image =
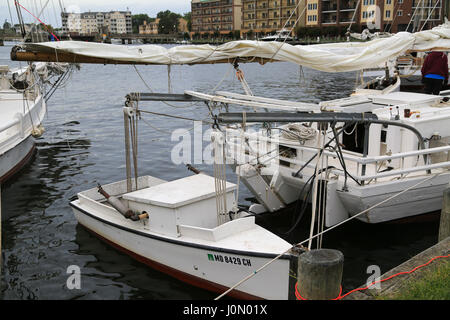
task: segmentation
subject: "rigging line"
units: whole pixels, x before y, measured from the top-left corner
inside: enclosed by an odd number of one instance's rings
[[[148,126],[162,133],[168,134],[172,134],[174,132],[166,130],[157,127],[153,125],[144,118],[141,117],[140,120],[144,121]],[[194,126],[188,129],[187,128],[185,132],[182,133],[186,133],[191,131],[195,128]],[[139,111],[142,112],[142,110]]]
[[[206,120],[210,117],[205,118],[202,120],[194,119],[181,116],[172,115],[161,113],[151,111],[143,110],[139,110],[139,112],[144,113],[154,114],[155,115],[167,117],[179,119],[191,121],[201,121],[207,123],[211,125],[214,123]]]
[[[294,177],[297,177],[300,172],[313,160],[314,160],[317,155],[318,154],[315,154],[295,173]],[[349,122],[342,127],[338,133],[339,136],[346,128],[348,128],[351,124],[352,126],[352,122]],[[328,148],[331,143],[335,140],[334,136],[333,138],[329,140],[327,144],[326,143],[325,148]]]
[[[278,53],[281,49],[285,43],[287,39],[288,35],[286,35],[283,42],[269,60],[273,60],[273,59]],[[303,15],[307,7],[305,6],[301,14],[300,14],[295,22],[292,27],[289,33],[290,34],[295,26]],[[296,11],[299,5],[303,0],[300,0],[298,4],[291,14],[291,16],[287,19],[285,25],[283,26],[283,30],[284,29],[288,21],[290,21],[290,19],[295,11]]]
[[[347,27],[347,32],[350,33],[352,25],[354,22],[356,14],[358,10],[358,8],[360,4],[361,0],[358,0],[358,2],[355,8],[355,10],[353,14],[352,19],[348,28]]]
[[[328,232],[354,219],[393,199],[422,184],[442,174],[444,172],[440,172],[436,174],[425,179],[386,199],[378,203],[339,223],[313,236],[312,238],[315,238]],[[263,265],[252,273],[247,276],[231,287],[226,291],[213,300],[219,300],[237,287],[251,278],[287,253],[293,248],[301,246],[307,242],[311,240],[310,238],[294,245]]]
[[[144,84],[151,93],[154,93],[154,91],[145,80],[142,75],[137,68],[136,65],[133,65],[134,68],[136,72]],[[190,105],[183,106],[179,106],[168,103],[164,101],[160,101],[167,105],[171,107],[179,109],[191,107],[197,104],[198,104],[198,102],[194,102],[190,103]],[[169,91],[170,89],[170,79],[169,80]],[[169,77],[170,78],[170,75]]]
[[[55,27],[58,27],[58,16],[56,11],[56,7],[54,3],[54,0],[52,0],[52,4],[53,12],[55,19]]]
[[[20,4],[18,0],[15,0],[15,3],[26,11],[42,24],[51,35],[58,41],[60,41],[58,37],[52,32],[50,30],[47,25],[43,22],[37,17],[30,12],[30,11]],[[26,33],[25,35],[27,35]]]
[[[11,21],[11,26],[13,29],[14,25],[13,19],[10,6],[9,0],[7,0],[7,3],[10,17]]]
[[[432,14],[437,6],[440,2],[440,0],[437,0],[435,5],[431,11],[430,12],[427,18],[423,24],[420,30],[421,32],[427,23]]]
[[[410,20],[407,26],[406,31],[410,30],[409,29],[409,27],[416,14],[416,13],[423,1],[424,0],[420,0],[420,1],[417,6],[413,13],[413,15],[412,15]]]
[[[319,231],[323,231],[324,216],[325,202],[324,194],[323,192],[325,185],[323,177],[324,173],[324,169],[323,171],[324,165],[325,157],[324,154],[321,158],[320,173],[320,180],[318,181],[319,189],[319,203],[318,218],[319,216],[318,223],[318,227],[317,227]],[[317,239],[317,247],[319,250],[322,246],[322,236]],[[323,134],[324,135],[322,145],[322,149],[326,148],[325,147],[326,133],[325,131]]]
[[[312,216],[310,228],[310,238],[311,238],[314,232],[314,228],[316,216],[317,193],[318,181],[317,177],[319,164],[322,154],[323,148],[322,150],[322,148],[317,151],[316,156],[316,169],[314,175],[315,176],[313,184],[312,205]],[[323,133],[319,132],[317,144],[318,147],[320,147],[322,143],[322,134]],[[308,250],[310,250],[312,245],[312,238],[308,243]]]
[[[394,18],[389,26],[389,30],[388,31],[386,27],[385,29],[385,33],[386,32],[390,33],[391,30],[393,25],[394,25],[395,21],[397,18],[398,11],[400,8],[401,3],[398,1],[395,6],[393,12]]]

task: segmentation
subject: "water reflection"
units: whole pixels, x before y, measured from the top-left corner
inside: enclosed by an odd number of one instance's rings
[[[75,123],[61,125],[56,136],[52,130],[37,141],[37,152],[31,163],[2,188],[2,211],[3,217],[8,220],[2,223],[3,231],[3,247],[2,290],[0,297],[4,299],[58,299],[62,297],[61,292],[55,291],[55,287],[61,287],[65,282],[66,272],[64,260],[71,260],[64,255],[74,247],[71,241],[75,223],[65,213],[65,208],[71,193],[71,187],[79,174],[86,168],[93,165],[89,160],[89,150],[91,143],[89,139],[83,138]]]

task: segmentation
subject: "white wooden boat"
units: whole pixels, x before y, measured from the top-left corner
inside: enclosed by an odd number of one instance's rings
[[[33,136],[37,136],[42,135],[43,131],[41,124],[46,112],[46,104],[41,89],[38,77],[31,69],[17,70],[10,74],[8,66],[0,66],[0,111],[1,115],[0,120],[0,182],[4,181],[18,171],[29,161],[32,156],[35,145]],[[16,89],[11,86],[12,77],[9,76],[14,75],[26,77],[22,83],[26,84],[26,90]]]
[[[250,131],[243,135],[248,142],[242,147],[242,130],[234,128],[227,128],[227,144],[234,169],[257,199],[259,203],[250,208],[252,212],[277,211],[298,200],[302,190],[314,175],[317,165],[324,173],[317,178],[325,183],[321,203],[326,227],[332,226],[375,205],[381,204],[357,218],[370,224],[406,218],[440,210],[443,191],[450,180],[450,160],[448,156],[450,149],[450,104],[443,91],[441,96],[399,92],[392,92],[387,94],[371,95],[356,95],[348,98],[323,102],[310,108],[309,115],[317,115],[356,114],[374,117],[374,122],[349,121],[345,122],[335,121],[336,128],[348,127],[338,138],[339,144],[333,143],[334,137],[331,126],[322,131],[316,121],[311,127],[305,114],[304,121],[281,125],[277,128],[272,128],[269,136],[266,129]],[[233,93],[221,92],[209,99],[213,101],[227,101],[231,104],[247,105],[265,98],[237,96]],[[276,102],[266,100],[266,107],[276,109],[283,104],[281,100]],[[393,201],[381,202],[405,189],[409,190]],[[302,128],[313,132],[307,137],[297,138]],[[250,126],[254,115],[247,112],[246,120]],[[268,114],[260,116],[261,123],[274,115]],[[319,165],[314,159],[322,148]],[[206,98],[203,94],[189,92],[194,95]],[[323,148],[329,141],[331,147]],[[285,132],[290,132],[291,136],[286,136]],[[296,111],[293,105],[290,110]]]
[[[102,186],[109,195],[117,197],[125,206],[135,212],[147,212],[149,217],[138,221],[127,219],[107,203],[106,198],[95,188],[79,193],[78,198],[70,203],[78,222],[104,241],[134,258],[158,270],[190,284],[221,293],[271,260],[291,248],[290,244],[256,224],[254,217],[235,217],[232,221],[227,216],[224,223],[219,224],[216,212],[215,185],[215,178],[201,174],[169,182],[149,176],[139,177],[137,190],[127,193],[127,180]],[[289,275],[290,265],[293,261],[291,254],[286,254],[238,288],[230,293],[230,296],[241,299],[287,299],[291,285]],[[233,206],[235,185],[227,183],[226,187],[227,201],[230,208]]]

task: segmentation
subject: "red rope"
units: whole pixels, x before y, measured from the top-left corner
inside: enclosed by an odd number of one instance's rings
[[[371,287],[372,285],[386,281],[400,275],[405,274],[409,274],[419,269],[428,265],[432,262],[437,259],[444,258],[450,258],[450,254],[445,256],[437,256],[431,259],[426,263],[416,267],[409,271],[401,272],[398,273],[381,280],[375,281],[368,285],[368,286],[361,288],[354,289],[343,295],[342,294],[342,287],[341,285],[339,296],[336,298],[331,300],[339,300],[350,294],[354,292],[359,291],[365,290]],[[298,283],[296,283],[295,288],[295,293],[297,300],[308,300],[304,298],[303,298],[300,293],[298,287]]]
[[[43,22],[37,17],[35,16],[28,10],[23,6],[20,4],[18,0],[14,0],[16,1],[14,2],[26,11],[37,20],[41,23],[54,38],[58,41],[60,41],[58,37],[53,33],[50,30],[47,25]]]

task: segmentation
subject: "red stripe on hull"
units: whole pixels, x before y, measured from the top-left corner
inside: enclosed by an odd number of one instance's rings
[[[33,143],[33,147],[31,149],[24,158],[9,171],[1,177],[0,178],[0,183],[2,183],[9,179],[17,173],[29,162],[33,155],[36,148],[34,144]]]
[[[149,266],[156,270],[169,275],[181,281],[203,289],[221,294],[230,288],[218,284],[183,272],[167,266],[137,254],[107,239],[80,223],[87,230],[94,235],[118,250],[130,256],[136,260]],[[238,290],[233,290],[226,296],[241,300],[262,300],[264,299]]]

